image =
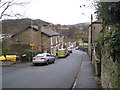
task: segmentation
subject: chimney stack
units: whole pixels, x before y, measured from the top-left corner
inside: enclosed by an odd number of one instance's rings
[[[47,24],[47,29],[50,29],[50,24]]]
[[[40,23],[40,22],[39,20],[38,27],[38,31],[42,32],[41,31],[42,27]]]

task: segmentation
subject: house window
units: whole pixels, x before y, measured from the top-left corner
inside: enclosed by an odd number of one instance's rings
[[[53,45],[53,40],[51,36],[51,45]]]
[[[58,40],[56,36],[56,42],[57,44],[58,42],[57,39]]]
[[[53,47],[51,47],[51,55],[53,55]]]

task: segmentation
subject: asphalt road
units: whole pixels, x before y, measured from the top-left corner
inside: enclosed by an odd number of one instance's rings
[[[71,88],[72,85],[76,76],[77,72],[78,71],[84,55],[84,52],[76,50],[73,50],[73,53],[69,56],[66,58],[61,58],[57,60],[55,60],[57,61],[53,64],[38,66],[33,66],[32,63],[28,63],[20,64],[13,65],[9,67],[3,67],[2,70],[3,70],[2,77],[2,84],[3,88]]]

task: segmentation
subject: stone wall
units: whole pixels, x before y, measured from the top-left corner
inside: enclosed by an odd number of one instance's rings
[[[92,63],[94,67],[96,76],[100,77],[101,75],[101,60],[100,59],[96,57],[96,51],[94,46],[92,57]]]
[[[14,54],[19,56],[24,50],[29,49],[27,50],[32,50],[31,46],[27,44],[18,44],[20,45],[16,44],[13,44],[9,46],[10,48],[10,52],[6,54],[10,54],[14,55]]]
[[[51,46],[50,37],[49,37],[46,35],[42,34],[42,40],[41,38],[42,42],[42,52],[48,51],[46,52],[51,53]]]
[[[96,41],[97,41],[98,37],[100,34],[100,33],[102,26],[101,24],[92,24],[92,43]],[[88,54],[91,55],[91,25],[89,28],[89,33],[88,46]]]
[[[93,24],[92,28],[93,26],[92,33],[93,37],[92,38],[93,42],[97,40],[99,35],[100,35],[100,32],[102,28],[102,25],[100,24]]]
[[[32,31],[33,30],[29,29],[23,32],[18,35],[17,34],[14,38],[13,36],[12,43],[13,44],[26,44],[30,45],[31,42],[32,44]],[[40,40],[38,40],[42,38],[39,37],[39,32],[34,30],[33,31],[33,44],[35,44],[34,49],[33,47],[34,51],[39,52],[41,52],[40,47],[41,49],[40,44]],[[18,41],[18,42],[17,43],[17,41]]]
[[[102,49],[102,56],[101,71],[101,79],[102,87],[105,88],[116,88],[120,87],[119,80],[120,82],[119,78],[120,80],[120,78],[119,74],[120,70],[118,66],[120,65],[117,61],[114,62],[109,52],[110,49],[109,48],[104,46]]]

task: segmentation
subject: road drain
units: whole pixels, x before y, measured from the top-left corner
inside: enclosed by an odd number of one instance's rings
[[[70,90],[74,90],[76,86],[78,77],[78,75],[83,65],[83,59],[78,70],[73,83],[70,89]]]

